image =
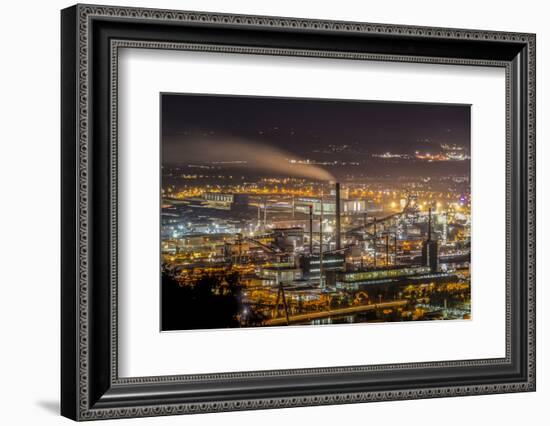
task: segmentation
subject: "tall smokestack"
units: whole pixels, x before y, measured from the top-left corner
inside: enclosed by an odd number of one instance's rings
[[[374,251],[374,267],[378,266],[377,265],[377,258],[376,260],[377,254],[377,220],[375,216],[374,221],[374,241],[373,245]]]
[[[335,197],[336,197],[335,201],[336,229],[336,250],[340,250],[341,248],[341,228],[340,217],[341,213],[340,200],[340,183],[336,181],[335,188]]]
[[[264,197],[264,217],[263,222],[264,220],[264,230],[267,229],[267,212],[268,206],[267,201],[267,197]]]
[[[309,204],[309,251],[312,256],[313,253],[313,206]]]
[[[431,212],[432,210],[430,206],[429,211],[429,215],[428,228],[428,232],[427,241],[431,241],[432,232],[431,231]]]
[[[387,232],[385,236],[386,252],[386,267],[389,266],[389,235]]]
[[[437,272],[439,269],[439,264],[438,241],[436,237],[433,241],[432,238],[431,207],[429,210],[428,233],[427,238],[422,247],[422,264],[425,266],[429,266],[432,272]]]

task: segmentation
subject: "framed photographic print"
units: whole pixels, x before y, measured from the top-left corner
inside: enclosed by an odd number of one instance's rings
[[[62,415],[75,420],[85,420],[528,391],[535,391],[535,38],[532,34],[83,5],[62,10]]]

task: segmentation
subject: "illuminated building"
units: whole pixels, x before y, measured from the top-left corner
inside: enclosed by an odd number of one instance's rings
[[[259,277],[263,280],[265,280],[264,285],[275,285],[281,283],[291,283],[296,280],[300,279],[302,277],[302,273],[301,269],[294,267],[293,265],[289,266],[283,265],[284,266],[273,265],[271,266],[262,267],[259,271]]]
[[[437,272],[439,269],[439,256],[438,249],[439,251],[438,243],[437,239],[432,239],[431,208],[429,210],[428,232],[427,239],[423,244],[422,249],[422,265],[430,267],[431,272]]]
[[[369,271],[348,273],[342,275],[341,281],[345,283],[368,282],[368,281],[392,278],[398,278],[414,276],[431,272],[430,268],[425,266],[413,266],[409,267],[375,269]]]
[[[321,199],[312,197],[300,197],[295,200],[295,206],[296,212],[300,212],[305,214],[309,214],[309,207],[312,206],[313,214],[317,216],[320,215],[322,210],[324,215],[334,215],[336,210],[335,202],[333,198],[326,196],[328,197],[323,198],[322,207],[321,204]]]
[[[303,277],[309,279],[318,279],[321,271],[321,263],[319,255],[306,255],[299,258],[299,266],[303,273]],[[323,270],[324,272],[335,271],[343,271],[345,264],[345,255],[338,253],[324,253],[322,261]]]
[[[291,228],[276,228],[272,229],[275,245],[285,252],[292,252],[298,249],[303,248],[304,242],[304,229],[300,227],[295,227]]]
[[[356,199],[358,200],[348,200],[342,201],[342,209],[343,213],[350,214],[359,213],[363,213],[367,211],[367,202],[366,200],[362,200]]]
[[[248,204],[248,196],[244,194],[220,193],[216,192],[204,192],[203,197],[206,202],[205,207],[210,208],[225,210],[229,210],[240,207],[246,207]]]

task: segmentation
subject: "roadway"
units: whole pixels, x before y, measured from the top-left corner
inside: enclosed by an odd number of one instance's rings
[[[374,304],[353,306],[349,307],[308,313],[289,316],[289,324],[294,323],[308,322],[309,321],[336,316],[348,315],[361,312],[365,312],[380,309],[400,307],[407,305],[408,301],[406,300],[399,300],[397,301],[385,302]],[[284,316],[268,320],[263,324],[267,326],[287,325],[286,317]]]

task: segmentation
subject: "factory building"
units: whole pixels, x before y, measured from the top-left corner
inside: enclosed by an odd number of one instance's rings
[[[341,278],[341,282],[346,283],[366,282],[385,279],[390,279],[408,277],[422,274],[426,274],[430,272],[430,268],[422,266],[412,266],[410,267],[399,267],[378,269],[368,270],[370,271],[356,272],[343,274]]]
[[[430,267],[431,272],[434,273],[439,270],[439,245],[437,239],[432,239],[432,230],[431,207],[429,211],[428,233],[426,241],[424,241],[422,248],[422,265],[425,266]]]
[[[313,214],[313,215],[317,216],[321,215],[321,211],[325,215],[335,215],[336,207],[334,198],[329,197],[324,197],[322,203],[320,198],[305,197],[297,198],[295,201],[295,210],[300,213],[309,214],[309,209],[311,205]]]
[[[276,228],[272,229],[274,240],[275,245],[285,252],[293,252],[298,249],[302,249],[304,245],[304,229],[301,227],[294,227],[290,228]]]
[[[205,203],[204,207],[209,208],[224,210],[232,210],[242,208],[246,208],[248,205],[249,199],[248,195],[244,194],[223,193],[211,192],[205,192],[203,196]]]
[[[295,266],[277,266],[268,266],[262,267],[259,271],[259,276],[262,280],[264,285],[276,285],[282,283],[290,283],[294,281],[302,278],[302,271],[298,268],[293,267]]]
[[[338,208],[336,205],[336,196],[328,196],[323,198],[322,209],[321,208],[321,198],[306,197],[295,199],[295,208],[296,212],[300,212],[306,214],[309,212],[309,206],[312,206],[314,215],[317,216],[321,215],[321,210],[324,215],[331,216],[335,215]],[[348,199],[341,197],[340,200],[340,208],[341,214],[348,215],[370,213],[374,213],[383,211],[383,207],[371,200],[361,199]]]
[[[299,258],[299,266],[302,271],[304,279],[318,279],[320,275],[321,267],[320,255],[304,255]],[[335,271],[343,271],[345,264],[345,256],[340,253],[325,253],[323,256],[322,264],[324,272]]]

